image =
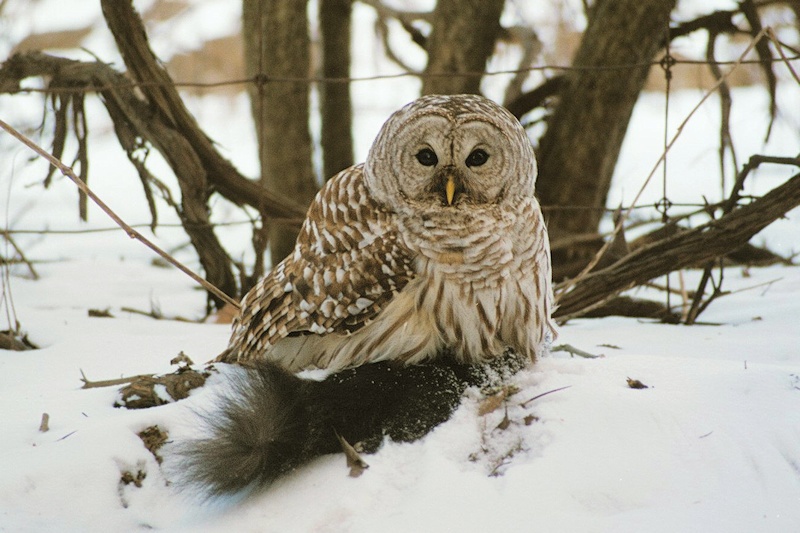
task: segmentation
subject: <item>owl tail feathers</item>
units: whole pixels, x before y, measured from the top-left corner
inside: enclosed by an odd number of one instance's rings
[[[177,461],[174,469],[179,487],[195,489],[206,498],[242,492],[247,493],[270,484],[276,478],[300,464],[304,443],[308,440],[309,420],[302,398],[303,381],[274,364],[266,363],[254,367],[228,374],[230,380],[219,393],[211,410],[196,414],[200,419],[202,438],[175,443],[174,451]]]

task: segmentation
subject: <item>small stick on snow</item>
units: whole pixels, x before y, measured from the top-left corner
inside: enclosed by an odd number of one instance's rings
[[[532,402],[547,395],[567,389],[572,387],[569,385],[541,393],[525,401],[520,404],[522,407],[526,407],[528,403]]]
[[[46,413],[42,413],[41,422],[40,421],[39,431],[43,433],[49,431],[49,414],[45,412]]]
[[[82,370],[80,370],[81,374],[81,380],[83,383],[82,389],[99,388],[127,384],[139,379],[153,376],[150,374],[133,376],[107,380],[92,381],[87,378]]]
[[[561,352],[561,351],[569,353],[572,356],[579,356],[579,357],[591,359],[603,357],[602,354],[597,355],[584,351],[573,346],[569,344],[562,344],[551,348],[550,352]]]

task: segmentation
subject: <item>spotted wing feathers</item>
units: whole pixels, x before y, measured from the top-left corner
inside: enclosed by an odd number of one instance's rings
[[[349,335],[370,322],[406,284],[413,276],[410,254],[399,242],[390,220],[391,214],[370,198],[363,184],[363,166],[358,165],[344,171],[330,180],[317,195],[302,226],[294,252],[278,265],[244,297],[240,316],[236,320],[229,348],[223,359],[241,362],[262,357],[284,337],[312,334],[332,334]]]

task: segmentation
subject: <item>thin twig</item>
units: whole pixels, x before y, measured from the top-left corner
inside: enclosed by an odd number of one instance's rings
[[[87,378],[82,370],[80,370],[81,376],[81,381],[83,382],[82,389],[99,388],[121,385],[130,383],[143,378],[148,378],[154,376],[151,374],[138,375],[127,377],[123,377],[115,379],[92,381]]]
[[[551,348],[550,352],[559,352],[563,351],[568,353],[572,356],[578,356],[583,358],[592,359],[603,357],[600,355],[596,355],[577,348],[569,344],[562,344]]]
[[[715,282],[712,272],[718,261],[712,260],[706,265],[691,305],[684,319],[684,324],[691,325],[696,323],[698,317],[710,305],[712,301],[725,294],[721,289],[724,267],[720,262],[720,283]],[[787,164],[800,166],[800,158],[773,157],[760,155],[753,155],[738,174],[729,197],[722,205],[723,216],[731,212],[740,198],[740,192],[744,187],[745,180],[750,173],[762,163],[768,163]],[[714,290],[704,301],[705,291],[709,281],[713,284]]]
[[[158,320],[168,320],[191,323],[197,322],[180,316],[171,316],[173,317],[166,316],[158,310],[154,309],[150,311],[145,311],[129,307],[121,307],[120,311],[144,316]]]
[[[776,48],[782,60],[787,67],[791,74],[798,84],[800,84],[800,77],[794,69],[791,64],[790,60],[794,60],[798,58],[795,57],[791,58],[787,58],[783,52],[785,45],[778,40],[770,26],[766,30],[766,34],[768,38],[772,41]]]
[[[689,303],[690,299],[690,295],[686,288],[686,284],[683,273],[683,270],[678,270],[678,276],[680,289],[681,299],[681,321],[685,322],[687,318],[690,306]]]
[[[779,277],[771,280],[753,285],[732,291],[728,291],[725,295],[731,295],[740,293],[745,292],[759,288],[764,287],[768,289],[774,284],[784,279],[783,277]]]
[[[687,300],[693,293],[685,290],[683,287],[683,277],[681,274],[680,279],[680,288],[676,289],[666,286],[666,284],[661,284],[653,281],[642,284],[642,286],[654,289],[661,291],[667,291],[674,295],[685,296]],[[678,271],[681,273],[683,271]]]
[[[701,311],[701,306],[707,285],[712,276],[712,271],[715,265],[715,261],[710,261],[704,269],[701,279],[695,292],[694,298],[686,316],[684,323],[688,325],[694,324]]]
[[[800,166],[800,157],[778,157],[755,154],[751,156],[737,176],[729,198],[721,204],[722,206],[723,215],[731,212],[741,198],[740,192],[744,189],[744,182],[750,172],[754,170],[763,163],[769,163]]]
[[[79,189],[99,207],[132,238],[137,239],[171,264],[186,274],[210,292],[225,302],[233,306],[238,310],[240,306],[235,300],[198,275],[126,223],[86,185],[83,181],[79,179],[71,168],[50,154],[26,136],[5,122],[0,119],[0,127],[59,169],[61,173],[74,182]]]
[[[726,82],[721,84],[719,88],[720,98],[720,115],[719,148],[720,179],[722,194],[725,195],[725,156],[727,151],[730,151],[734,170],[738,165],[730,128],[730,118],[732,107],[732,98],[729,84]],[[717,33],[710,33],[708,39],[706,54],[709,61],[709,68],[716,81],[723,77],[720,67],[712,62],[714,58],[717,35]]]
[[[520,404],[522,407],[526,407],[528,403],[532,402],[545,396],[553,393],[561,391],[572,387],[570,386],[566,386],[551,390],[541,393],[525,401]]]
[[[720,266],[719,281],[716,281],[712,276],[710,279],[713,287],[713,291],[705,301],[701,303],[696,315],[693,319],[696,323],[696,317],[703,313],[710,305],[713,301],[722,296],[729,294],[729,292],[721,290],[724,277],[724,268],[720,259]]]
[[[0,232],[10,245],[12,246],[19,257],[20,261],[27,266],[33,280],[38,280],[39,276],[32,263],[25,256],[21,248],[17,244],[13,238],[8,230],[0,230]]]

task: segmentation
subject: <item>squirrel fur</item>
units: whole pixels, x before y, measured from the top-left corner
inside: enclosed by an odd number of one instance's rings
[[[230,383],[218,391],[211,411],[200,415],[206,434],[201,438],[177,443],[175,448],[183,481],[211,497],[257,490],[268,486],[276,479],[315,457],[343,451],[339,436],[368,454],[375,452],[386,437],[398,442],[411,442],[422,437],[451,416],[467,387],[494,384],[525,366],[526,361],[514,354],[508,354],[492,363],[483,365],[463,365],[444,359],[429,364],[406,366],[393,362],[379,362],[339,371],[320,381],[298,377],[272,362],[261,361],[232,374]]]

